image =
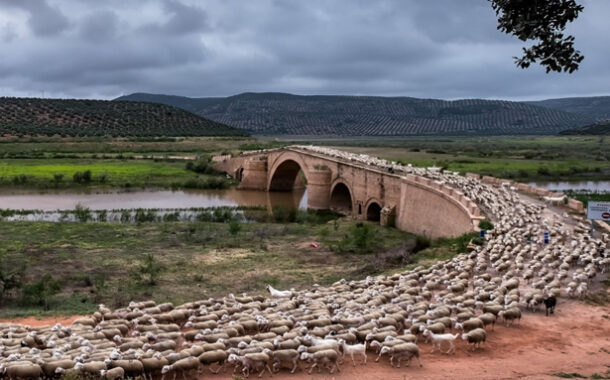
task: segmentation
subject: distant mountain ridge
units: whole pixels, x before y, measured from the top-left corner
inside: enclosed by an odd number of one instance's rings
[[[135,93],[116,99],[164,103],[182,108],[215,121],[242,129],[250,133],[262,135],[339,135],[348,136],[449,135],[555,134],[561,131],[593,123],[603,118],[598,111],[591,112],[591,107],[579,98],[573,101],[564,101],[574,105],[569,109],[584,109],[587,113],[565,112],[565,104],[557,105],[561,98],[538,102],[520,102],[500,100],[467,99],[450,101],[435,99],[423,99],[407,97],[344,96],[315,95],[305,96],[281,93],[245,93],[228,97],[198,98],[140,93]],[[610,97],[599,97],[603,100],[601,108],[604,113],[606,101],[610,104]]]
[[[244,131],[207,119],[178,107],[151,102],[113,101],[78,99],[4,98],[0,99],[0,135],[56,135],[79,136],[101,136],[105,135],[118,136],[228,136],[245,135]]]
[[[588,115],[594,115],[599,120],[610,119],[610,96],[597,96],[595,97],[580,97],[564,98],[550,99],[538,101],[534,101],[524,102],[534,105],[561,110],[567,112]]]

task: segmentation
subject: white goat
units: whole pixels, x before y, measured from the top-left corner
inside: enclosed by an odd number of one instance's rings
[[[343,351],[343,359],[346,354],[350,355],[353,365],[355,368],[354,354],[360,355],[362,358],[362,364],[365,365],[367,358],[366,352],[366,348],[365,344],[360,344],[348,345],[344,339],[339,339],[338,343],[342,347]]]
[[[433,346],[431,353],[433,353],[436,347],[438,347],[439,351],[442,352],[441,346],[443,342],[449,343],[450,347],[446,354],[455,353],[455,348],[454,341],[458,336],[460,334],[436,334],[426,328],[423,333],[424,336],[429,337],[432,342]]]
[[[290,290],[285,290],[283,291],[275,289],[270,285],[267,285],[266,288],[272,297],[277,298],[288,298],[292,297],[294,291]]]

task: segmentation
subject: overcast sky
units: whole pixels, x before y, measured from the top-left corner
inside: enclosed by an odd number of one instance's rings
[[[35,96],[91,98],[109,99],[134,92],[146,92],[193,96],[226,96],[249,91],[257,92],[274,91],[301,94],[334,94],[402,96],[452,99],[472,98],[536,99],[569,96],[610,95],[610,0],[579,0],[586,9],[568,29],[576,38],[576,47],[586,56],[579,71],[573,74],[546,74],[540,66],[524,70],[516,68],[512,57],[520,54],[522,42],[496,31],[497,20],[488,0],[109,0],[0,0],[0,96]]]

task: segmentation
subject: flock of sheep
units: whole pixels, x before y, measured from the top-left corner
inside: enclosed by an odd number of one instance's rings
[[[375,361],[386,360],[394,367],[408,366],[414,358],[421,367],[420,350],[424,347],[447,354],[456,352],[455,340],[461,339],[477,350],[498,323],[517,325],[524,309],[539,310],[546,300],[557,297],[583,297],[598,274],[606,272],[610,266],[607,235],[597,239],[589,236],[586,225],[576,218],[544,211],[546,206],[524,200],[509,185],[491,186],[476,179],[438,171],[402,166],[382,160],[316,147],[299,147],[369,165],[422,175],[460,189],[494,219],[495,228],[489,232],[484,245],[446,261],[389,276],[368,277],[359,281],[339,281],[329,286],[314,285],[306,289],[282,291],[268,287],[269,296],[246,295],[196,301],[177,306],[146,301],[132,303],[126,308],[111,310],[102,305],[93,315],[77,319],[69,326],[31,328],[23,325],[0,324],[0,379],[53,379],[71,373],[105,379],[133,378],[156,379],[195,378],[206,369],[214,373],[228,370],[241,376],[272,374],[284,368],[292,373],[302,368],[310,373],[314,370],[339,371],[346,356],[353,366],[367,363],[367,354],[375,353]],[[550,233],[551,241],[547,245],[541,240],[544,230]]]

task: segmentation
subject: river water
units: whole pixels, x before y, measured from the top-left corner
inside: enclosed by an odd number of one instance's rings
[[[529,185],[554,191],[577,190],[582,190],[594,192],[610,192],[610,181],[580,181],[574,182],[562,181],[557,182],[532,182],[528,183]]]
[[[307,208],[307,194],[306,189],[296,189],[292,192],[270,192],[230,189],[223,190],[133,190],[129,191],[109,190],[89,190],[67,191],[63,190],[38,192],[28,192],[0,191],[0,209],[53,211],[58,210],[73,210],[79,204],[92,210],[143,209],[179,209],[200,208],[224,206],[258,206],[270,209],[275,206],[282,206],[290,209]]]

